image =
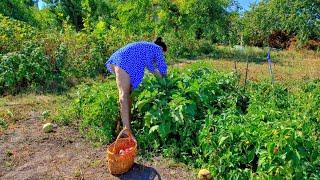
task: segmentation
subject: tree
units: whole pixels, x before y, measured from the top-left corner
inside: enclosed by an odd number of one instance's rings
[[[112,10],[109,1],[105,0],[44,0],[47,4],[51,11],[55,14],[57,19],[62,23],[63,20],[69,19],[70,22],[76,29],[78,31],[83,29],[86,22],[90,26],[95,24],[100,19],[104,19],[107,24],[109,24]]]
[[[297,37],[301,46],[305,42],[309,39],[314,38],[320,39],[320,0],[307,0],[309,1],[301,0],[262,0],[261,2],[251,8],[248,12],[244,14],[244,33],[246,42],[251,45],[262,44],[266,45],[269,37],[272,33],[278,31],[282,31]]]
[[[35,2],[32,0],[2,0],[0,3],[0,13],[6,16],[29,23],[30,24],[36,23],[33,21],[35,21],[32,14],[31,7],[33,7]]]
[[[80,30],[84,27],[83,24],[83,16],[81,4],[81,0],[44,0],[44,2],[46,2],[48,7],[50,8],[51,12],[55,14],[57,19],[61,22],[62,24],[63,20],[69,19],[69,21],[73,24],[76,29],[76,30]]]
[[[159,26],[170,31],[172,28],[174,32],[182,31],[185,37],[186,35],[192,37],[196,39],[205,38],[215,40],[223,40],[226,33],[225,28],[226,30],[228,15],[227,8],[232,1],[230,0],[188,0],[190,1],[179,0],[171,1],[169,0],[159,1],[160,12],[159,10],[158,14],[159,18]]]

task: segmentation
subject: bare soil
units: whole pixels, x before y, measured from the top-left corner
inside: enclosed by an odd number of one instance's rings
[[[160,157],[154,157],[152,161],[146,160],[141,157],[136,157],[136,163],[130,171],[119,176],[114,176],[108,173],[105,155],[106,146],[100,147],[94,147],[91,143],[87,141],[80,135],[78,130],[72,127],[66,126],[59,126],[53,133],[44,133],[42,130],[43,121],[36,117],[31,117],[27,119],[18,121],[14,125],[10,125],[8,129],[0,133],[0,179],[75,179],[194,179],[193,173],[185,166]]]

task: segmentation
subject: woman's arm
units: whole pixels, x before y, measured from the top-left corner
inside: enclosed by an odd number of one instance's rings
[[[167,73],[167,64],[166,64],[164,56],[161,48],[156,48],[154,51],[154,57],[153,61],[149,62],[146,66],[149,71],[155,75],[162,77],[166,75]]]
[[[155,56],[158,72],[159,73],[161,77],[166,76],[167,72],[167,64],[166,64],[162,49],[160,48],[156,51]]]

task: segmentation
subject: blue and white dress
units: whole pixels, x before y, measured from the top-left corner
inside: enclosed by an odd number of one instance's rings
[[[162,76],[167,74],[167,65],[163,53],[162,47],[159,46],[151,42],[141,41],[139,42],[134,42],[127,45],[119,49],[114,53],[111,56],[105,64],[108,70],[112,73],[114,73],[110,65],[115,65],[121,68],[129,74],[131,83],[133,89],[136,89],[142,81],[144,76],[144,71],[146,67],[153,74],[157,68]]]

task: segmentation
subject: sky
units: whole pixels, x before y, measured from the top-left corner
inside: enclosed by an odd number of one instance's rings
[[[45,5],[42,0],[39,0],[38,2],[38,6],[40,9],[44,8]]]
[[[259,1],[260,0],[238,0],[238,1],[240,4],[244,9],[244,10],[248,10],[249,7],[251,3],[255,3]]]
[[[244,10],[248,10],[250,3],[254,3],[260,1],[258,0],[238,0],[238,1],[240,4],[244,9]],[[44,6],[44,4],[42,0],[39,0],[38,5],[41,10]]]

